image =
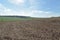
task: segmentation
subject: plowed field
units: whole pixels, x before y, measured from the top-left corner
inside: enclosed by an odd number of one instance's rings
[[[34,19],[32,20],[27,20],[23,21],[25,20],[21,21],[23,20],[18,21],[10,22],[12,21],[8,22],[0,22],[0,40],[60,40],[60,19],[41,19],[43,20],[39,19]]]

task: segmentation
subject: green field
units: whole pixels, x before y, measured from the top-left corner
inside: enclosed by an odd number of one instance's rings
[[[0,21],[14,21],[25,20],[32,20],[32,18],[25,18],[13,17],[0,17]]]

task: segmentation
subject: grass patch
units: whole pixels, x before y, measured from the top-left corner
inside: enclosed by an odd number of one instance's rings
[[[0,17],[0,21],[14,21],[25,20],[32,20],[32,18],[24,18],[12,17]]]

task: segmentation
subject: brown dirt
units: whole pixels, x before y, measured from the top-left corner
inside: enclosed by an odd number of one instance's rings
[[[19,21],[13,22],[0,22],[0,40],[60,40],[60,19],[45,19],[39,20],[41,19],[38,20],[35,19],[31,20],[25,21],[27,20],[23,21]]]

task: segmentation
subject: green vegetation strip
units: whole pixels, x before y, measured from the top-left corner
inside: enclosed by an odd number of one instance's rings
[[[0,21],[2,22],[3,21],[14,21],[25,20],[32,20],[32,18],[24,18],[12,17],[0,17]]]

